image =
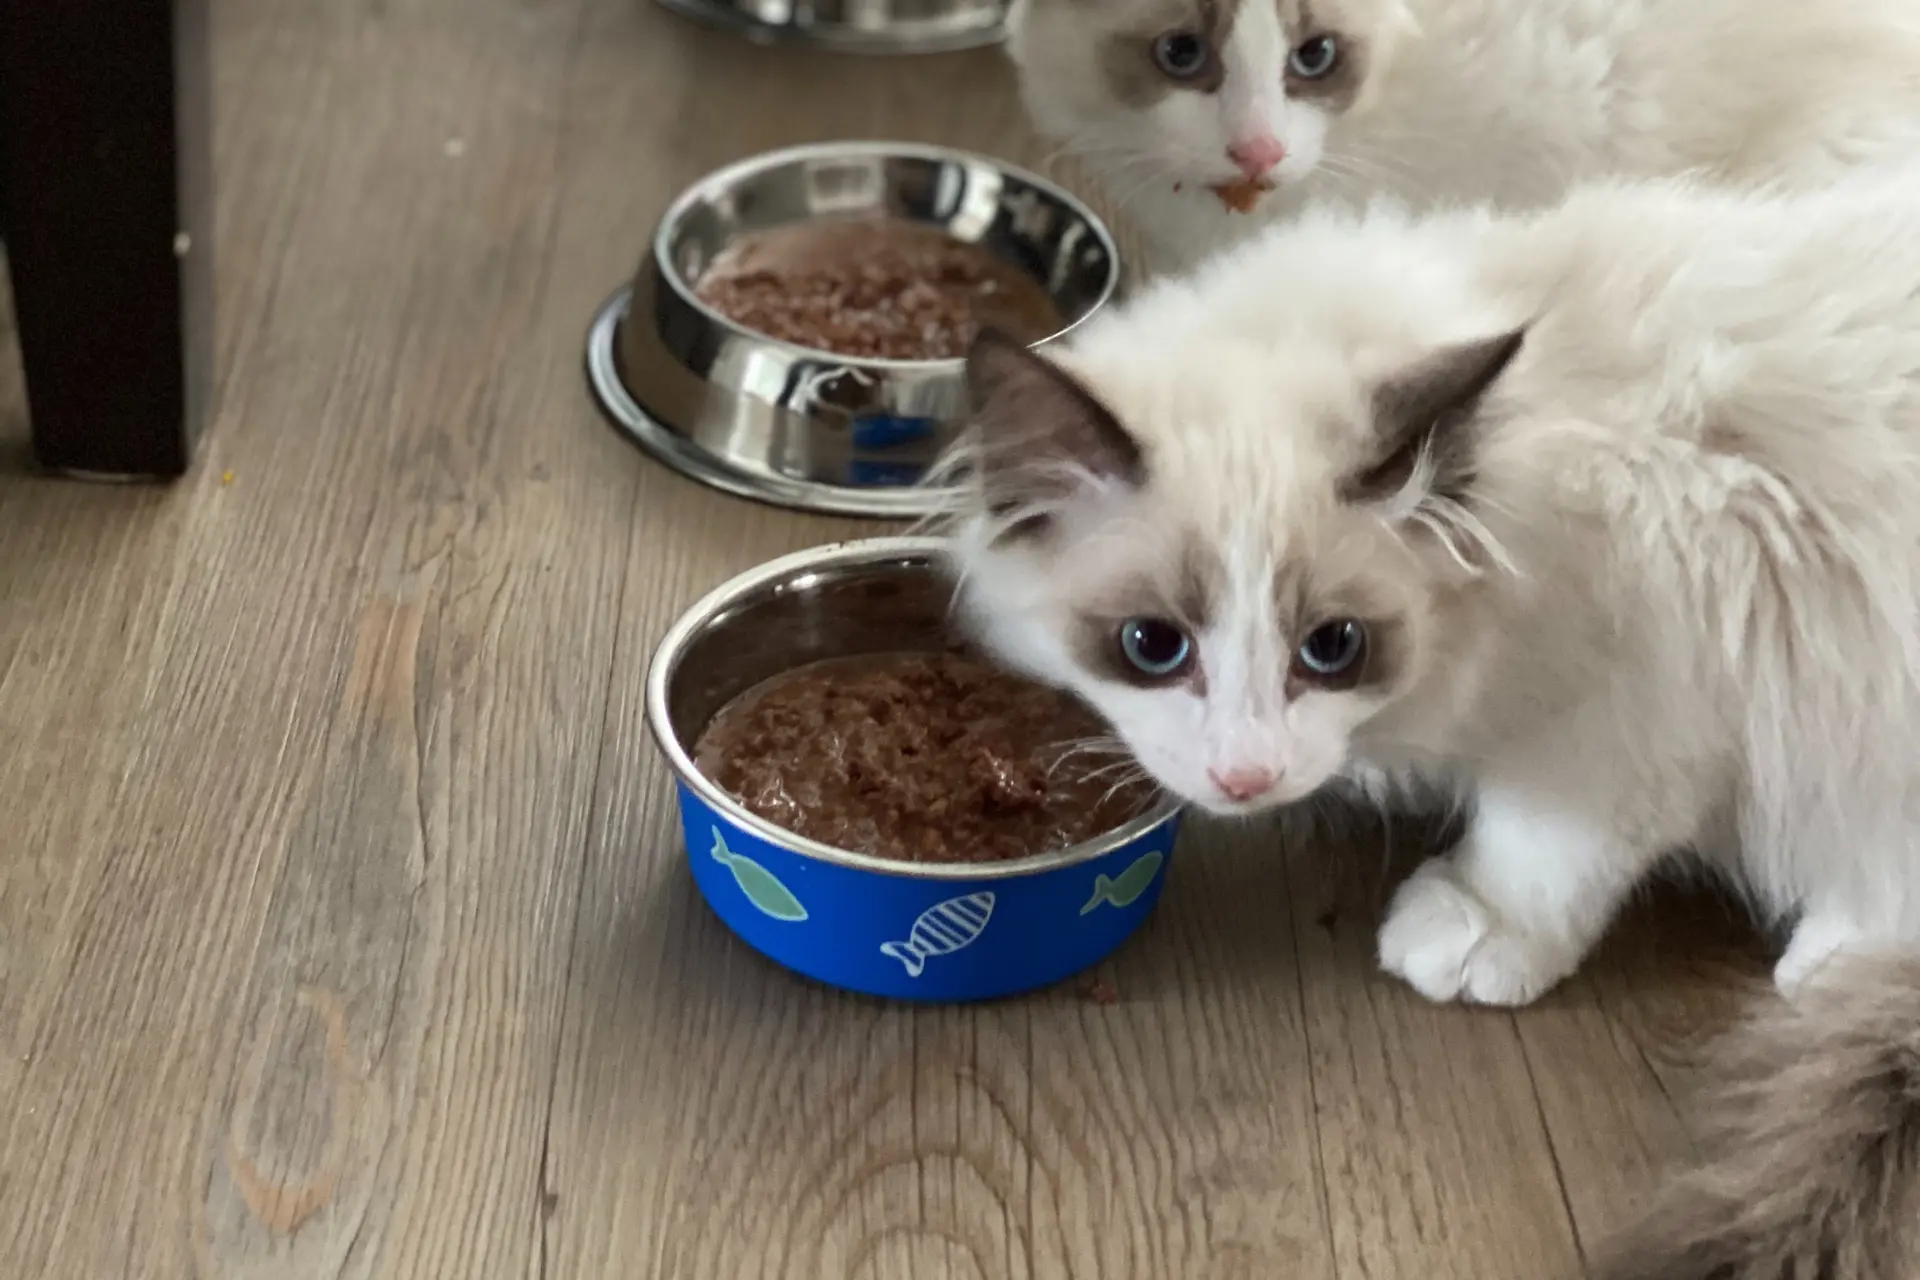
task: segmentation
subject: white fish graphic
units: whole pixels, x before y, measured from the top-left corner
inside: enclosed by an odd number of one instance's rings
[[[928,958],[950,954],[972,944],[986,928],[995,904],[995,894],[989,890],[948,899],[931,907],[917,917],[905,942],[884,942],[879,948],[882,953],[898,960],[905,966],[909,977],[919,977]]]

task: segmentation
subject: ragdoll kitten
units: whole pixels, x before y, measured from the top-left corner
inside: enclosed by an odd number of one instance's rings
[[[1431,204],[1490,201],[1508,207],[1545,205],[1582,177],[1669,175],[1695,169],[1731,180],[1826,179],[1851,162],[1911,146],[1920,135],[1920,8],[1906,0],[1860,0],[1826,5],[1797,0],[1014,0],[1007,47],[1019,68],[1023,97],[1038,127],[1092,166],[1147,239],[1156,267],[1175,270],[1314,199],[1360,200],[1380,192]],[[1250,213],[1230,212],[1214,189],[1238,183],[1227,199],[1261,201]]]
[[[1633,1276],[1878,1280],[1920,1273],[1920,980],[1892,959],[1920,951],[1920,169],[1856,175],[1820,194],[1748,196],[1673,183],[1587,188],[1538,215],[1316,212],[1090,323],[1045,356],[988,335],[970,355],[976,437],[956,459],[964,500],[951,525],[963,617],[1003,661],[1090,701],[1161,785],[1214,813],[1242,814],[1299,800],[1329,786],[1417,780],[1450,788],[1472,806],[1462,843],[1400,888],[1378,940],[1382,964],[1434,1000],[1524,1005],[1573,972],[1631,890],[1663,859],[1685,850],[1725,872],[1769,919],[1793,925],[1776,981],[1804,1001],[1735,1098],[1746,1123],[1708,1179],[1670,1200]],[[1838,1237],[1844,1268],[1791,1270],[1822,1253]]]

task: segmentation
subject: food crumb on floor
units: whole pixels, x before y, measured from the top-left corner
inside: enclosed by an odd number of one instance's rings
[[[232,484],[234,477],[234,472],[229,469],[222,472],[220,483],[224,486],[228,486]]]
[[[1112,982],[1101,979],[1084,984],[1081,994],[1083,998],[1093,1003],[1101,1005],[1112,1005],[1119,1001],[1119,993]]]

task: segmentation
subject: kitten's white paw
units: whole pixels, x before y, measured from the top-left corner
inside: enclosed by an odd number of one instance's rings
[[[1426,998],[1438,1002],[1458,1001],[1499,1006],[1520,1006],[1539,997],[1578,967],[1579,955],[1567,955],[1565,948],[1515,929],[1459,880],[1450,859],[1428,861],[1404,883],[1394,898],[1379,937],[1379,961],[1385,970],[1405,980]]]
[[[1843,916],[1815,914],[1804,918],[1796,927],[1784,953],[1774,968],[1773,975],[1777,990],[1788,999],[1796,997],[1827,962],[1839,953],[1857,948],[1865,935]]]

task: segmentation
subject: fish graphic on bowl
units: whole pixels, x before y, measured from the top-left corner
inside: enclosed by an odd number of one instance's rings
[[[885,536],[818,548],[772,561],[725,583],[691,608],[660,643],[649,671],[646,697],[648,724],[676,778],[681,820],[693,876],[708,904],[735,935],[779,964],[831,985],[881,997],[954,1003],[1001,997],[1050,985],[1091,967],[1123,944],[1150,916],[1166,878],[1183,813],[1167,798],[1132,820],[1083,844],[1010,861],[933,863],[892,860],[823,845],[778,828],[750,812],[698,770],[690,749],[713,716],[734,697],[773,676],[815,660],[946,644],[952,592],[939,539]]]
[[[919,977],[927,959],[950,954],[972,944],[981,936],[990,921],[996,897],[992,891],[978,891],[935,904],[917,918],[905,941],[886,941],[880,945],[881,953],[901,961],[910,977]]]

